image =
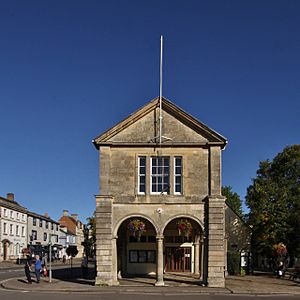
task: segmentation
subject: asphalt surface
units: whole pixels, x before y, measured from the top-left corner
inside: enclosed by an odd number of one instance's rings
[[[83,278],[80,267],[75,265],[71,270],[70,266],[62,265],[54,265],[52,282],[49,282],[49,277],[42,278],[40,284],[36,284],[34,275],[32,274],[34,281],[32,284],[28,284],[24,273],[22,275],[23,266],[13,266],[4,268],[0,263],[0,270],[1,278],[4,278],[6,273],[6,278],[0,282],[1,288],[6,291],[15,291],[45,293],[57,293],[88,294],[92,295],[97,294],[101,295],[110,294],[137,294],[150,295],[154,294],[195,295],[255,295],[294,296],[300,299],[300,281],[295,281],[287,279],[280,279],[276,278],[270,274],[263,274],[247,276],[230,276],[226,277],[226,288],[214,288],[201,286],[199,281],[187,275],[183,277],[178,274],[165,274],[164,278],[166,287],[155,287],[155,278],[145,278],[141,277],[129,278],[120,280],[120,285],[114,287],[94,286],[94,274],[92,266],[89,270],[87,278]],[[14,272],[13,270],[19,270]]]

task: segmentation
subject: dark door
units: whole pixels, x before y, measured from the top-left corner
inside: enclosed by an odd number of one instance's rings
[[[166,271],[169,272],[191,272],[191,248],[189,247],[167,247],[166,250]]]
[[[4,249],[4,253],[3,258],[5,260],[7,260],[8,248],[8,243],[5,241],[3,244]]]

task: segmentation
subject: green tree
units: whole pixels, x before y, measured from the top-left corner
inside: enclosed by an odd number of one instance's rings
[[[87,219],[88,222],[86,226],[85,225],[83,230],[84,236],[84,242],[82,243],[84,247],[86,256],[88,257],[92,257],[94,253],[95,248],[96,236],[96,224],[95,211],[92,216],[88,218]]]
[[[252,237],[252,249],[257,253],[261,253],[271,257],[273,250],[273,245],[282,242],[286,245],[289,253],[292,257],[300,255],[300,159],[300,145],[293,145],[286,148],[271,161],[267,160],[260,163],[257,175],[252,184],[247,189],[246,203],[249,208],[248,222],[253,226]]]
[[[239,195],[235,192],[232,191],[232,187],[230,186],[223,186],[222,189],[222,195],[226,197],[226,202],[234,212],[238,214],[241,217],[243,217],[242,204],[242,202]]]

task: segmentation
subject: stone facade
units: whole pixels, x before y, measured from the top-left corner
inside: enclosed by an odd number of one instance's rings
[[[132,115],[95,139],[94,144],[99,149],[100,161],[100,193],[96,197],[96,244],[97,270],[96,285],[118,285],[118,277],[137,274],[156,274],[158,286],[164,285],[163,276],[164,272],[192,272],[205,284],[214,287],[224,287],[225,251],[225,239],[224,217],[225,199],[221,195],[221,151],[227,143],[226,139],[186,113],[165,98],[162,99],[162,126],[159,128],[160,102],[158,97]],[[138,231],[131,231],[130,223],[137,220],[147,228],[137,239]],[[183,235],[179,228],[180,222],[187,222],[191,228],[188,234]]]
[[[9,193],[6,198],[0,196],[0,261],[7,260],[15,260],[23,257],[22,250],[27,247],[27,209],[18,204],[15,200],[13,193]]]

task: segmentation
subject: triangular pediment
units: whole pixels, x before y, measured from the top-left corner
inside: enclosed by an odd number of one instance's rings
[[[156,98],[116,125],[93,140],[93,142],[97,148],[101,145],[110,144],[118,144],[131,145],[154,144],[159,143],[160,113],[160,99]],[[162,126],[162,136],[161,141],[163,144],[180,145],[195,145],[216,144],[224,147],[227,142],[225,138],[196,119],[165,98],[162,98],[161,106]]]

